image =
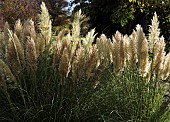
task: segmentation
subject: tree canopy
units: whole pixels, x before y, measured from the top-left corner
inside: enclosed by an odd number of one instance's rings
[[[65,8],[66,7],[68,6],[68,2],[65,0],[5,0],[3,6],[2,13],[5,21],[8,21],[12,26],[17,19],[21,19],[21,21],[24,21],[30,18],[34,20],[36,23],[38,20],[38,16],[37,16],[40,12],[40,5],[42,1],[44,1],[46,5],[51,16],[52,22],[53,25],[56,26],[64,24],[66,21],[67,23],[67,12]]]
[[[84,14],[86,14],[90,19],[89,21],[91,25],[91,28],[96,28],[96,30],[98,34],[99,35],[103,33],[109,36],[113,35],[117,30],[124,34],[131,34],[136,25],[139,24],[143,27],[144,32],[147,34],[148,32],[149,26],[151,23],[151,19],[155,11],[158,15],[158,17],[160,22],[161,34],[164,35],[164,36],[167,41],[169,47],[170,43],[170,39],[169,34],[170,36],[170,29],[169,31],[170,25],[170,1],[168,0],[73,0],[72,4],[77,4],[76,8],[75,6],[75,11],[81,8]]]
[[[25,20],[29,18],[31,18],[35,21],[37,21],[37,14],[39,11],[39,4],[37,0],[26,0],[28,1],[22,0],[5,0],[3,5],[2,12],[3,16],[5,21],[7,21],[11,24],[14,24],[15,21],[20,18],[21,20]]]

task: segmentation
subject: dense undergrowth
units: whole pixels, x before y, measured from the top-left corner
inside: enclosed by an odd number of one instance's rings
[[[63,30],[57,36],[52,36],[51,28],[51,23],[49,15],[44,3],[41,6],[42,11],[40,15],[39,32],[36,32],[33,20],[28,20],[22,25],[18,19],[12,32],[7,22],[0,38],[0,121],[17,122],[38,122],[42,121],[57,122],[125,122],[129,121],[136,122],[168,122],[170,119],[169,96],[164,94],[167,94],[168,88],[170,65],[170,53],[164,53],[165,45],[164,38],[159,36],[160,31],[158,27],[159,23],[155,12],[150,29],[150,35],[146,37],[140,25],[137,25],[136,30],[129,36],[123,36],[120,32],[116,32],[112,39],[110,39],[103,35],[96,39],[96,43],[93,44],[95,37],[95,29],[91,30],[85,37],[81,37],[80,31],[81,17],[82,19],[81,11],[77,12],[69,34]]]

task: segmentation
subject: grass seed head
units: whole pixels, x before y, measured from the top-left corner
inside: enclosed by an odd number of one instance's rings
[[[26,21],[25,22],[23,26],[23,32],[25,37],[28,36],[29,36],[35,40],[36,38],[36,34],[34,22],[33,23],[32,19]]]
[[[4,55],[6,53],[7,45],[8,45],[9,35],[8,36],[9,32],[8,30],[10,29],[8,22],[5,22],[4,29],[4,31],[2,33],[2,40],[0,42],[0,46],[3,53]]]
[[[80,79],[82,75],[83,77],[83,74],[84,68],[83,68],[85,64],[85,52],[84,48],[80,48],[76,51],[76,55],[73,57],[72,70],[71,68],[72,74],[72,76],[75,81],[81,80]]]
[[[20,19],[19,19],[15,22],[14,31],[18,37],[20,37],[22,32],[23,27],[22,26]]]
[[[0,86],[3,85],[9,84],[12,85],[17,85],[16,79],[12,73],[10,69],[6,63],[0,59],[0,78],[1,76],[0,81]]]
[[[148,42],[143,32],[143,30],[141,26],[139,25],[137,25],[136,30],[137,30],[136,35],[137,33],[136,37],[137,35],[136,39],[137,43],[136,41],[137,45],[137,49],[138,65],[139,69],[142,75],[142,76],[146,76],[146,72],[148,71],[146,71],[149,61],[149,54],[148,50],[149,52]]]
[[[170,71],[170,53],[168,53],[165,57],[164,63],[161,76],[162,76],[162,79],[165,80],[168,78]]]
[[[49,13],[46,7],[44,2],[42,2],[41,7],[41,13],[39,15],[39,22],[40,20],[39,24],[39,28],[41,32],[42,36],[45,40],[45,45],[48,45],[51,39],[52,31],[52,22],[51,22]]]
[[[25,50],[26,56],[26,65],[28,72],[32,73],[36,71],[37,69],[37,58],[36,51],[35,42],[34,41],[31,37],[27,36],[26,47],[26,52]]]
[[[161,72],[165,56],[165,50],[164,52],[165,48],[165,44],[166,45],[163,37],[161,37],[156,43],[154,47],[154,51],[153,64],[152,69],[153,67],[153,72],[155,73],[156,77],[159,77]]]
[[[6,56],[7,63],[10,67],[13,72],[14,73],[18,74],[22,70],[20,60],[20,54],[23,55],[23,54],[19,40],[18,41],[16,37],[14,37],[15,33],[14,35],[11,30],[7,30],[9,31],[9,38],[7,47]],[[22,52],[19,52],[20,51]]]
[[[87,48],[89,48],[92,44],[95,38],[96,34],[95,33],[95,29],[91,29],[93,30],[89,31],[83,41],[83,45]]]
[[[153,17],[151,26],[150,26],[149,30],[150,34],[149,32],[149,38],[148,39],[150,48],[150,52],[153,53],[153,49],[155,45],[156,42],[158,41],[160,33],[159,24],[158,17],[156,13],[157,12],[155,12]]]
[[[71,65],[70,54],[70,50],[69,49],[65,47],[63,51],[63,53],[61,57],[60,64],[59,62],[59,66],[58,69],[59,67],[59,72],[61,76],[65,78],[68,77],[69,71],[70,73]]]
[[[91,47],[86,58],[86,63],[85,68],[86,66],[85,73],[87,79],[88,79],[93,76],[94,72],[93,74],[93,69],[96,68],[97,62],[98,61],[97,56],[97,49],[96,45],[93,45],[92,48]]]
[[[80,30],[81,20],[83,17],[82,13],[81,15],[82,11],[80,9],[79,11],[75,13],[74,19],[72,25],[72,40],[76,43],[78,41],[79,41],[80,34]]]
[[[115,58],[115,65],[114,63],[115,69],[115,73],[117,73],[123,70],[125,63],[125,53],[124,46],[123,37],[121,33],[117,31],[113,39],[114,49],[115,47],[115,54],[114,52]]]
[[[127,49],[128,61],[130,65],[130,66],[132,69],[136,69],[137,65],[136,66],[137,62],[137,50],[136,45],[137,47],[136,42],[136,34],[134,30],[133,32],[129,37],[129,41],[127,43]]]

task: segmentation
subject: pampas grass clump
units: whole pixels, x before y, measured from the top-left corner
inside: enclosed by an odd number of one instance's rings
[[[7,22],[6,22],[4,30],[0,36],[0,64],[0,101],[3,105],[0,104],[0,120],[5,121],[14,121],[18,122],[23,121],[55,121],[68,122],[73,121],[77,122],[82,121],[148,121],[152,122],[161,121],[159,122],[168,121],[169,111],[169,101],[164,99],[167,88],[164,83],[169,82],[170,64],[170,53],[165,54],[165,42],[163,36],[159,37],[160,32],[158,19],[155,12],[150,29],[150,33],[148,37],[144,34],[142,27],[138,25],[131,35],[122,35],[118,30],[111,40],[103,34],[96,39],[96,43],[94,44],[96,34],[94,29],[88,32],[86,36],[82,38],[80,32],[80,26],[82,22],[82,17],[81,10],[76,13],[71,29],[69,33],[64,30],[60,31],[58,35],[54,37],[52,35],[52,27],[49,13],[44,3],[41,3],[41,12],[39,16],[38,32],[36,31],[33,20],[28,20],[23,23],[19,20],[15,22],[14,30],[11,30]]]

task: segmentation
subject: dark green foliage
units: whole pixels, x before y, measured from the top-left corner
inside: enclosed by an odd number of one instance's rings
[[[91,29],[95,27],[98,34],[99,36],[102,32],[108,36],[112,36],[117,30],[124,34],[131,34],[136,25],[139,24],[143,27],[143,29],[146,34],[148,33],[148,29],[151,22],[152,21],[150,21],[154,12],[156,11],[159,17],[161,33],[161,35],[164,35],[167,45],[166,50],[169,51],[170,49],[170,37],[169,39],[170,31],[169,29],[170,23],[169,15],[170,11],[170,4],[169,0],[136,0],[136,2],[129,2],[129,0],[89,0],[89,2],[86,1],[88,0],[74,0],[73,3],[81,3],[74,9],[76,10],[81,8],[85,14],[89,16],[90,17],[89,21],[91,25]]]

